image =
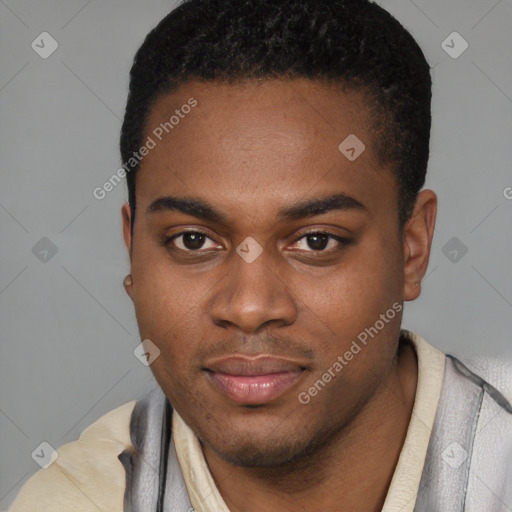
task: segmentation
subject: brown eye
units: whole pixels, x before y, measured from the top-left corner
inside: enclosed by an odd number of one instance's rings
[[[206,237],[203,234],[190,232],[191,233],[186,233],[182,235],[183,239],[182,240],[183,245],[188,249],[192,250],[196,250],[200,249],[203,245]]]
[[[327,232],[313,232],[305,234],[295,241],[295,248],[309,252],[323,252],[327,253],[341,248],[345,245],[348,245],[349,241],[343,238]]]
[[[188,231],[186,232],[179,233],[171,237],[166,240],[166,245],[172,244],[177,249],[187,252],[195,252],[201,249],[210,249],[217,248],[217,245],[204,233],[197,231]],[[211,246],[204,246],[207,241],[211,241]]]
[[[310,248],[316,251],[323,251],[327,247],[329,240],[329,235],[325,234],[316,233],[314,234],[305,236],[307,243]]]

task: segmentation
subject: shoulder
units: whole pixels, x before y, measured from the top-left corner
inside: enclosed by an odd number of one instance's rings
[[[49,467],[40,470],[31,477],[21,489],[8,512],[32,512],[36,510],[43,512],[56,512],[73,510],[79,512],[105,510],[114,512],[123,510],[123,502],[125,486],[125,470],[117,456],[123,451],[132,447],[130,436],[130,421],[136,401],[130,401],[110,411],[86,428],[81,434],[78,440],[64,445],[57,450],[58,457]]]
[[[512,362],[487,358],[477,358],[472,360],[466,359],[465,363],[472,373],[483,380],[482,386],[483,392],[478,413],[473,444],[469,454],[471,461],[468,484],[467,504],[474,510],[500,510],[504,503],[512,504]]]
[[[459,357],[460,360],[473,372],[502,393],[511,403],[512,401],[512,358],[507,360],[487,357],[481,357],[467,358]]]

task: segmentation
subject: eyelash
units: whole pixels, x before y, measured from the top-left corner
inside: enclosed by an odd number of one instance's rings
[[[342,249],[342,248],[347,246],[352,242],[349,239],[335,235],[329,232],[320,230],[312,230],[301,235],[301,236],[294,240],[293,245],[303,239],[313,235],[324,235],[331,239],[333,239],[338,242],[339,246],[333,249],[328,250],[310,251],[305,251],[306,253],[316,255],[331,254]],[[174,246],[170,247],[171,242],[183,235],[190,233],[203,235],[211,240],[213,240],[206,233],[200,230],[192,230],[188,231],[184,231],[165,238],[162,240],[161,245],[171,250],[194,255],[203,253],[206,254],[210,251],[192,250],[185,250]]]

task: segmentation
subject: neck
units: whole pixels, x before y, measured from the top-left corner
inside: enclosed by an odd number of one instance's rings
[[[203,448],[206,460],[219,491],[231,512],[258,512],[262,510],[288,512],[304,509],[313,512],[329,510],[356,510],[360,512],[376,512],[382,509],[407,432],[416,393],[417,377],[417,363],[414,349],[408,342],[401,346],[397,357],[378,390],[348,426],[337,434],[328,444],[307,459],[272,468],[235,468],[206,447]]]

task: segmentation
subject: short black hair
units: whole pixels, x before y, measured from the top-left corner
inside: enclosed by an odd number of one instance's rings
[[[380,164],[391,168],[397,181],[399,221],[401,229],[412,212],[417,195],[424,184],[429,156],[432,84],[429,66],[421,49],[409,32],[388,12],[370,0],[184,0],[150,32],[137,52],[130,73],[129,92],[120,141],[121,157],[125,163],[143,144],[148,117],[156,100],[185,83],[192,81],[233,83],[254,78],[305,78],[336,83],[344,90],[348,89],[363,93],[372,113],[374,138],[371,142]],[[136,173],[140,165],[135,163],[127,174],[129,202],[132,212],[132,230],[135,219],[136,200],[135,195]]]

